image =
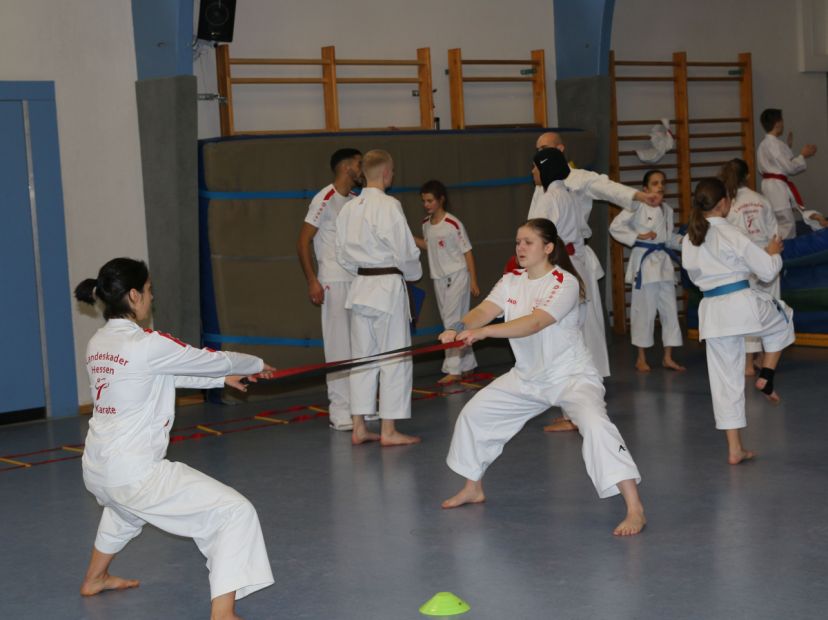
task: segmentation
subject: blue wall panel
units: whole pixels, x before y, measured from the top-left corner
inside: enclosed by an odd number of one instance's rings
[[[44,329],[47,354],[49,416],[76,415],[78,410],[71,309],[71,290],[69,282],[54,86],[53,82],[0,82],[0,178],[0,193],[3,197],[2,225],[0,229],[0,287],[4,297],[0,309],[0,321],[4,328],[4,355],[0,361],[0,413],[42,407],[47,404],[36,281],[34,236],[32,226],[24,120],[24,104],[28,108],[44,318]]]
[[[35,282],[35,268],[22,103],[17,101],[0,101],[0,192],[2,196],[2,224],[0,228],[0,288],[3,298],[0,308],[0,323],[3,327],[3,354],[0,358],[0,417],[4,413],[45,407],[45,398],[37,292]]]

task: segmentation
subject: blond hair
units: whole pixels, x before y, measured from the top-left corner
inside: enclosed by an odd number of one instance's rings
[[[385,168],[389,167],[394,164],[391,155],[387,151],[378,149],[368,151],[364,154],[362,162],[363,174],[367,180],[379,180]]]

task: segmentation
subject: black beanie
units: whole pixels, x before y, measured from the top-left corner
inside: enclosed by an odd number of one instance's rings
[[[533,161],[540,172],[542,186],[545,191],[552,182],[565,179],[569,175],[570,169],[563,152],[555,148],[545,148],[536,152],[533,158]]]

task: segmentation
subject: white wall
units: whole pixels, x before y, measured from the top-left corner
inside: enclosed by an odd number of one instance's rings
[[[767,107],[783,108],[787,128],[794,132],[794,148],[797,153],[804,142],[815,142],[821,150],[809,163],[809,170],[796,180],[806,203],[827,212],[824,180],[828,175],[828,121],[825,73],[799,73],[797,14],[796,3],[773,0],[744,0],[729,2],[718,0],[618,0],[615,7],[611,45],[620,60],[670,60],[673,51],[686,51],[690,60],[732,60],[740,52],[751,52],[754,83],[754,108],[757,146],[764,133],[758,121],[760,112]],[[673,117],[673,103],[671,86],[638,85],[619,88],[619,110],[628,118],[654,118],[650,115]],[[722,87],[691,85],[691,116],[738,116],[738,100],[733,96],[727,101]],[[735,156],[726,153],[718,159]]]
[[[130,0],[85,0],[67,7],[49,0],[0,0],[0,37],[3,52],[0,56],[0,78],[7,80],[47,80],[55,82],[70,281],[72,289],[83,278],[94,277],[102,264],[115,256],[125,256],[146,259],[147,249],[135,91],[136,69]],[[81,310],[73,303],[73,322],[79,402],[91,402],[83,358],[87,341],[102,322],[102,318]]]
[[[447,50],[459,46],[466,58],[528,58],[532,49],[545,49],[549,123],[556,124],[554,93],[555,70],[553,0],[418,0],[352,0],[344,3],[325,0],[246,0],[237,4],[234,38],[230,48],[231,57],[320,58],[320,47],[335,44],[337,57],[414,59],[418,47],[431,47],[435,110],[443,129],[450,129],[450,113]],[[321,86],[279,85],[275,86],[239,86],[233,89],[237,130],[307,129],[325,127]],[[344,85],[339,87],[340,117],[342,127],[374,127],[414,125],[419,123],[418,100],[409,93],[416,85]],[[507,85],[470,84],[466,88],[466,123],[532,122],[531,85],[522,83]],[[200,92],[216,92],[214,52],[207,48],[194,65]],[[199,103],[199,128],[201,138],[219,135],[217,103]],[[411,67],[392,73],[393,68],[370,68],[338,67],[337,75],[415,75]],[[257,67],[258,75],[320,75],[320,67],[282,68],[265,74]],[[520,67],[505,67],[502,73],[481,73],[479,68],[470,66],[463,70],[469,75],[519,75]],[[253,75],[240,67],[233,67],[236,76]]]

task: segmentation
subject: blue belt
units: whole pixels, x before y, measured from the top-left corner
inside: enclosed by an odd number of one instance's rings
[[[749,280],[742,280],[736,282],[725,284],[703,292],[703,297],[713,297],[725,295],[750,288]]]
[[[658,251],[663,251],[667,253],[673,261],[681,265],[681,260],[677,253],[668,247],[663,243],[652,243],[641,241],[636,241],[632,247],[639,247],[646,248],[646,251],[642,257],[635,278],[635,288],[640,290],[642,282],[642,276],[641,272],[644,261],[651,253]]]
[[[704,297],[713,297],[725,295],[745,289],[750,288],[749,281],[747,280],[743,280],[719,286],[707,291],[703,292]],[[784,308],[778,300],[774,298],[772,300],[776,308],[786,321],[787,324],[790,320]]]

